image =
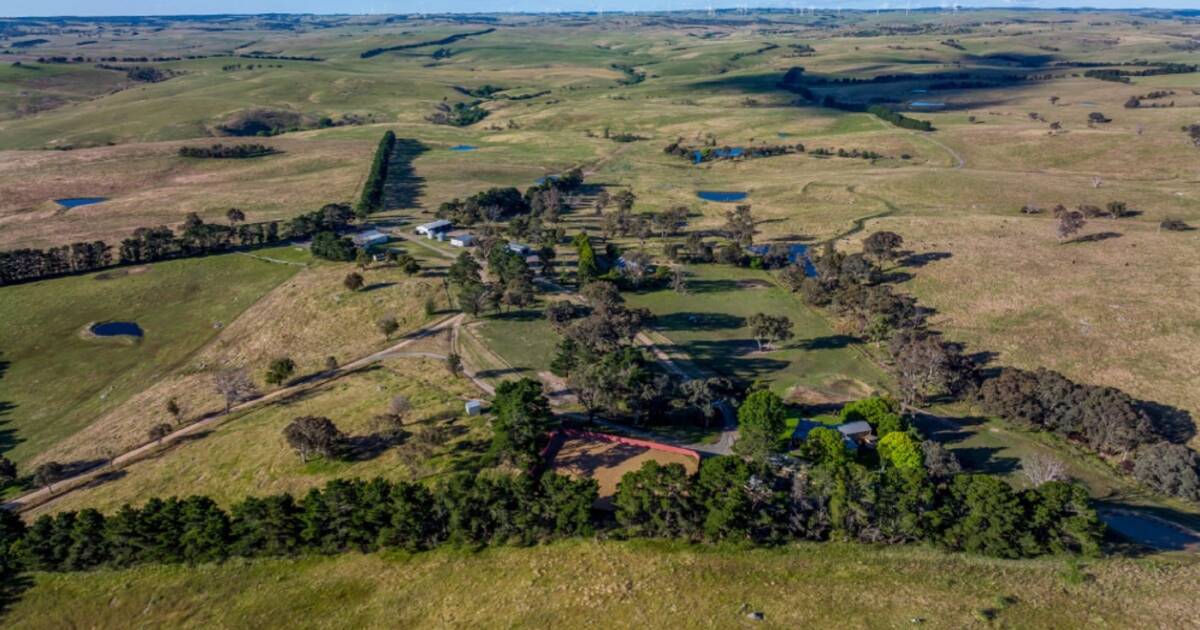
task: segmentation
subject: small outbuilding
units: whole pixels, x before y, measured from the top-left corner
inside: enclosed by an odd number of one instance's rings
[[[482,402],[479,400],[470,400],[465,403],[465,413],[469,416],[477,416],[481,414],[482,410]]]
[[[532,253],[532,249],[527,245],[522,244],[518,243],[509,243],[507,247],[512,252],[522,256],[527,256]]]

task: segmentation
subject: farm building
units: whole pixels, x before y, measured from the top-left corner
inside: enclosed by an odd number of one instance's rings
[[[445,220],[438,220],[420,225],[415,228],[415,233],[431,238],[435,238],[439,235],[443,235],[451,230],[453,226],[452,222]]]
[[[482,411],[482,402],[479,400],[470,400],[465,403],[464,407],[465,413],[469,416],[478,416]]]
[[[450,246],[465,248],[474,246],[476,241],[475,237],[471,234],[463,232],[461,233],[452,233],[448,235]]]
[[[389,242],[390,238],[389,236],[375,229],[369,229],[354,234],[351,238],[355,246],[366,249],[385,244]]]

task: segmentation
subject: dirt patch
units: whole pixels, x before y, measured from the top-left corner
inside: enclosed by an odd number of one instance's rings
[[[605,442],[579,438],[560,438],[560,442],[550,464],[551,468],[557,472],[576,478],[591,478],[596,480],[599,486],[599,498],[595,506],[604,509],[613,509],[612,498],[623,475],[627,472],[639,469],[647,461],[655,461],[663,465],[679,463],[691,474],[696,472],[698,465],[697,460],[684,455],[613,442]]]
[[[792,404],[810,406],[837,405],[856,400],[869,397],[875,393],[874,389],[859,381],[852,379],[839,379],[825,383],[819,387],[795,386],[787,393],[786,400]]]

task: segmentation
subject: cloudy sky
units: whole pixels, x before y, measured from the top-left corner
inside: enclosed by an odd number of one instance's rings
[[[97,15],[154,15],[232,13],[384,13],[530,11],[618,10],[659,10],[716,7],[734,7],[744,3],[738,0],[593,0],[198,0],[0,0],[0,16]],[[961,6],[1086,6],[1104,8],[1122,8],[1134,6],[1149,6],[1167,8],[1196,8],[1197,0],[1090,0],[1074,3],[1055,0],[958,0]],[[848,0],[844,2],[801,0],[764,0],[757,2],[746,0],[749,6],[799,7],[892,8],[931,6],[947,6],[955,0]]]

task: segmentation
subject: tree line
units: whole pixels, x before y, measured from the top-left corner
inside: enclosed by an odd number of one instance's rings
[[[259,144],[248,144],[226,145],[217,143],[208,147],[200,147],[180,146],[179,151],[180,157],[193,158],[234,159],[241,159],[265,156],[280,153],[275,147]]]
[[[848,450],[841,435],[832,429],[813,429],[797,457],[772,457],[779,449],[784,403],[768,390],[754,390],[739,407],[739,422],[744,433],[738,455],[707,458],[693,476],[680,465],[650,462],[622,477],[613,500],[613,515],[593,510],[599,492],[596,481],[538,472],[553,418],[541,384],[531,378],[503,383],[496,391],[490,463],[501,466],[478,474],[459,472],[433,485],[401,481],[338,479],[298,499],[288,494],[245,498],[226,511],[206,496],[152,498],[140,507],[124,506],[109,516],[91,508],[41,516],[28,526],[14,513],[0,510],[0,575],[8,579],[20,571],[76,571],[150,563],[201,563],[240,557],[286,556],[400,549],[417,552],[446,544],[466,546],[528,545],[572,537],[658,538],[698,542],[738,541],[771,546],[794,540],[840,540],[885,543],[927,542],[949,549],[1012,559],[1047,554],[1098,553],[1104,529],[1081,487],[1051,480],[1019,492],[997,477],[959,473],[952,460],[933,442],[919,442],[919,436],[885,400],[871,399],[846,406],[842,419],[865,419],[881,436],[878,449]]]
[[[396,143],[395,133],[389,130],[382,136],[376,151],[365,183],[356,210],[360,216],[365,216],[373,212],[381,210],[383,205],[383,193],[390,157]]]
[[[922,131],[934,131],[934,127],[929,121],[916,119],[905,116],[882,105],[873,105],[867,108],[867,112],[872,114],[881,119],[901,128]]]
[[[468,37],[485,35],[494,32],[496,28],[488,28],[479,31],[467,32],[451,35],[442,39],[424,41],[386,47],[382,47],[370,49],[361,53],[360,58],[365,59],[374,57],[389,52],[429,46],[444,46]]]
[[[231,209],[227,214],[230,224],[205,223],[194,212],[189,215],[179,230],[164,226],[138,228],[115,248],[102,240],[83,242],[42,249],[27,248],[0,252],[0,286],[69,274],[95,271],[116,265],[139,264],[225,252],[234,248],[266,246],[294,239],[306,238],[323,231],[332,232],[346,228],[355,216],[346,204],[328,204],[321,209],[300,215],[286,222],[241,223],[245,216],[240,210]]]
[[[817,275],[810,277],[800,265],[790,265],[778,273],[781,283],[802,295],[809,304],[830,309],[849,324],[860,338],[883,345],[889,353],[903,403],[908,406],[939,400],[967,400],[979,404],[984,411],[1029,428],[1048,431],[1105,456],[1131,463],[1139,478],[1159,491],[1194,500],[1200,499],[1200,461],[1166,445],[1188,440],[1190,423],[1179,410],[1138,400],[1115,388],[1077,383],[1056,372],[1042,369],[1034,371],[1005,368],[987,376],[958,343],[947,341],[927,324],[929,312],[912,297],[894,292],[884,280],[880,262],[898,260],[903,239],[892,232],[874,232],[863,241],[863,253],[842,254],[828,244],[813,262]]]

